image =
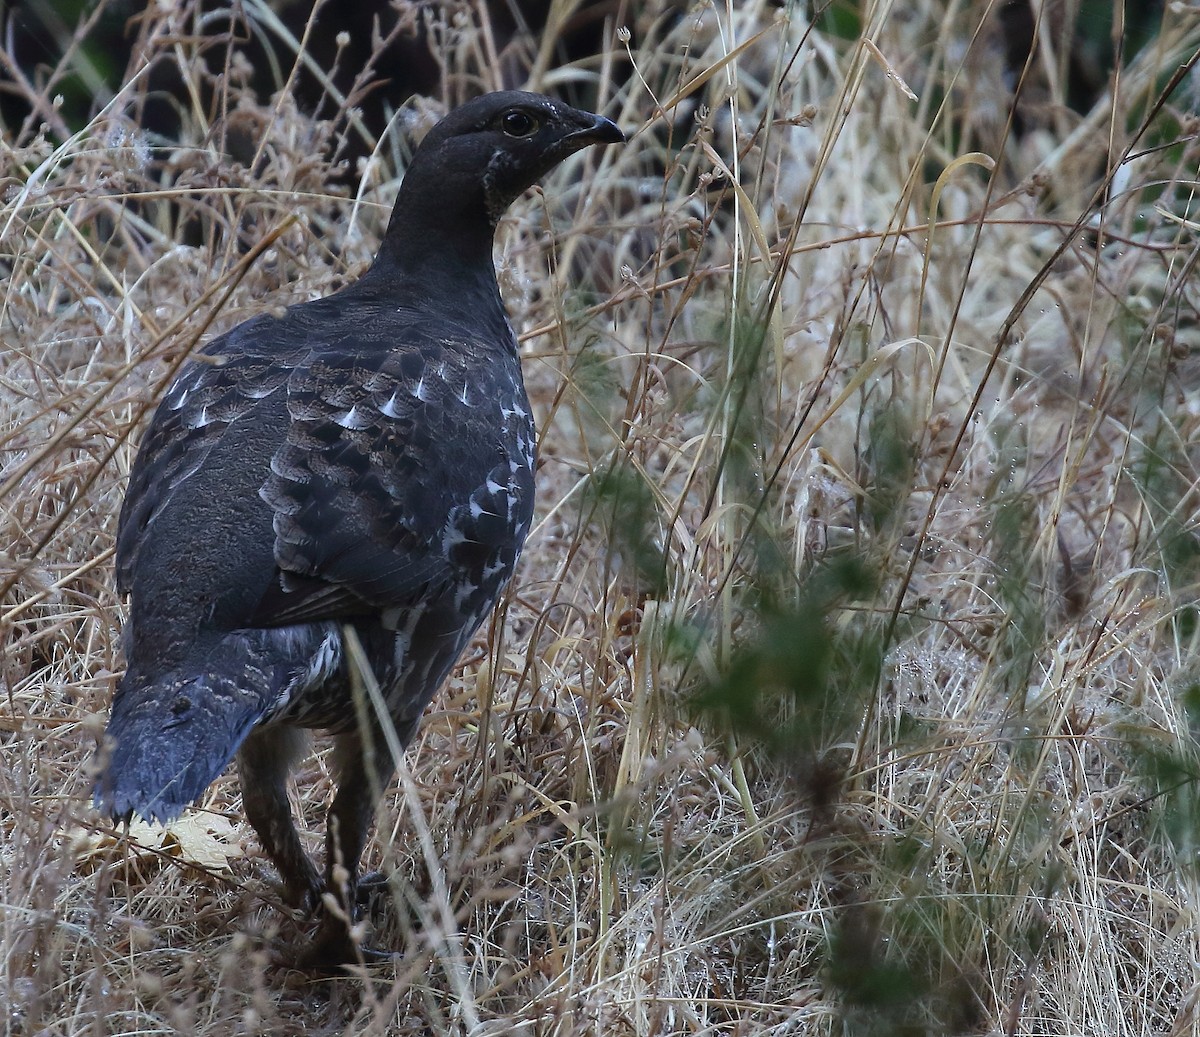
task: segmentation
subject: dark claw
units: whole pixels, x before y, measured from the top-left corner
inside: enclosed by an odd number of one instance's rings
[[[387,874],[379,870],[368,873],[359,878],[355,892],[355,899],[356,909],[360,912],[368,912],[379,899],[390,895],[390,887]]]

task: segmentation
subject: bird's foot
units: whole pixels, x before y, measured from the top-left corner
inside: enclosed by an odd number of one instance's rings
[[[287,906],[311,916],[320,908],[325,889],[323,884],[314,874],[311,878],[285,879],[280,890],[281,897]]]
[[[376,966],[397,962],[399,955],[367,946],[361,941],[361,926],[348,927],[343,920],[326,914],[312,944],[301,955],[297,963],[299,968],[326,974],[337,974],[350,967],[357,966]]]
[[[381,899],[389,896],[391,891],[387,874],[380,870],[367,873],[358,879],[355,891],[355,904],[358,911],[368,913]]]
[[[277,891],[284,904],[307,915],[313,915],[320,906],[325,889],[325,883],[307,856],[298,850],[294,853],[283,854],[273,852],[269,854],[279,876],[278,883],[270,883]]]

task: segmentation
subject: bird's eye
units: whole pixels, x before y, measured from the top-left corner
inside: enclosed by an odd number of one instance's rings
[[[522,109],[514,109],[506,112],[500,117],[500,125],[503,132],[510,137],[521,138],[530,136],[539,129],[539,121]]]

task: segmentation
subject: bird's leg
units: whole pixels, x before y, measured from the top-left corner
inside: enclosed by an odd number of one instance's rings
[[[334,753],[334,765],[338,789],[327,816],[326,859],[326,887],[337,899],[339,912],[326,912],[310,958],[316,964],[340,964],[378,957],[375,953],[355,945],[348,928],[353,924],[357,906],[358,865],[374,815],[376,802],[383,786],[390,780],[394,766],[383,744],[382,736],[375,730],[365,737],[358,731],[336,736]]]
[[[301,844],[292,816],[286,788],[286,783],[290,767],[306,751],[308,743],[307,733],[297,728],[280,726],[260,728],[253,731],[240,748],[237,758],[244,808],[264,850],[276,866],[284,883],[284,897],[288,904],[311,911],[319,904],[322,888],[320,877]]]

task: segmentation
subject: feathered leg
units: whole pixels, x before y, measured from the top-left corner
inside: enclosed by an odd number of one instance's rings
[[[329,966],[379,958],[379,954],[356,944],[351,936],[347,922],[353,925],[357,908],[358,866],[374,816],[380,791],[390,780],[395,767],[383,744],[382,735],[375,729],[365,739],[362,732],[356,731],[336,736],[333,760],[338,789],[327,815],[326,852],[326,888],[336,896],[340,910],[337,914],[326,912],[309,958],[312,963]]]
[[[275,865],[284,883],[284,898],[290,905],[312,911],[320,904],[322,884],[316,869],[302,847],[292,816],[286,786],[290,769],[305,752],[308,745],[307,732],[293,727],[269,726],[252,732],[239,750],[237,760],[245,813],[258,835],[263,849]]]

